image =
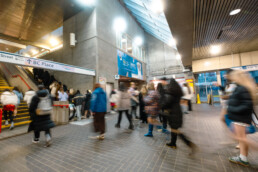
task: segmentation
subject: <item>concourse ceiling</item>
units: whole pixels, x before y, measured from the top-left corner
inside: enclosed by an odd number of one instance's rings
[[[73,0],[0,0],[0,39],[8,40],[13,42],[20,43],[26,45],[41,46],[41,44],[35,42],[43,36],[53,31],[63,25],[63,20],[65,20],[82,10],[82,8],[75,4]],[[16,52],[20,49],[8,45],[0,44],[0,51]]]

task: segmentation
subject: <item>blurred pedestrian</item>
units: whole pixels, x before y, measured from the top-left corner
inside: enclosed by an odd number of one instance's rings
[[[86,119],[86,117],[89,118],[93,115],[91,115],[90,107],[91,95],[92,97],[91,92],[91,90],[87,90],[86,92],[85,99],[85,104],[84,108],[85,112],[84,115]]]
[[[67,94],[62,87],[61,87],[59,91],[58,92],[58,97],[59,101],[68,101],[68,95]]]
[[[139,117],[137,115],[137,105],[138,105],[136,101],[134,100],[136,99],[131,99],[131,114],[132,118],[134,114],[135,115],[135,119],[139,119]],[[135,84],[136,83],[132,82],[130,83],[130,87],[128,91],[131,95],[132,96],[134,96],[135,98],[139,95],[136,93],[138,93],[135,88],[136,88]]]
[[[123,112],[125,113],[129,123],[129,129],[133,129],[134,127],[132,122],[132,118],[129,114],[131,99],[132,97],[134,100],[134,97],[133,97],[128,93],[126,88],[123,83],[120,83],[120,88],[119,88],[117,104],[117,109],[119,114],[118,116],[118,120],[115,126],[116,128],[120,128],[120,123],[122,119],[122,116]]]
[[[90,108],[93,114],[94,120],[94,124],[95,132],[99,132],[100,134],[100,135],[96,137],[92,137],[101,140],[105,139],[104,138],[105,128],[105,115],[107,111],[107,98],[106,94],[99,83],[96,83],[94,87],[94,90],[92,94],[91,103],[91,108]]]
[[[229,126],[234,135],[234,138],[239,141],[240,151],[240,155],[238,156],[228,158],[230,162],[236,163],[245,166],[250,166],[247,158],[248,154],[248,150],[249,146],[256,148],[258,148],[258,144],[254,142],[246,137],[247,129],[251,126],[253,107],[255,101],[256,95],[256,87],[254,81],[249,74],[243,71],[237,70],[229,73],[228,78],[231,81],[236,84],[236,87],[232,94],[229,98],[228,105],[227,114],[225,118],[226,122]],[[229,122],[228,119],[231,121],[233,122]]]
[[[18,98],[16,94],[12,92],[8,89],[5,89],[3,93],[1,94],[0,101],[2,103],[3,107],[3,113],[5,121],[5,125],[7,125],[9,124],[7,114],[9,117],[9,119],[11,124],[9,129],[12,130],[14,128],[13,115],[15,109],[18,103]]]
[[[51,97],[48,92],[43,85],[38,85],[38,90],[36,94],[32,99],[29,109],[31,120],[32,121],[29,126],[28,130],[29,131],[27,132],[34,131],[34,137],[32,141],[34,143],[39,143],[40,133],[41,131],[45,131],[46,143],[46,147],[50,146],[51,142],[51,134],[50,129],[54,127],[55,126],[52,120],[51,119],[52,107],[53,103]]]
[[[164,115],[166,115],[168,120],[168,122],[171,128],[171,142],[166,145],[174,149],[178,148],[177,147],[176,143],[178,135],[181,138],[184,143],[192,149],[192,153],[194,153],[196,149],[196,145],[189,140],[189,139],[178,129],[182,127],[183,122],[183,118],[182,111],[180,105],[180,101],[183,94],[182,90],[178,83],[177,83],[175,79],[172,78],[165,91],[161,98],[160,105],[164,110]]]
[[[161,108],[161,109],[160,113],[161,112],[160,114],[159,112],[160,122],[162,122],[161,132],[162,131],[164,133],[168,133],[167,126],[167,121],[168,123],[167,118],[167,117],[163,115],[164,111],[165,110]],[[164,93],[165,95],[165,90],[163,84],[161,83],[159,83],[157,87],[157,90],[161,98],[162,96],[163,98]],[[164,84],[164,81],[163,82]]]
[[[30,89],[26,92],[25,91],[24,102],[25,100],[28,106],[29,108],[30,106],[30,104],[33,97],[34,95],[35,97],[36,93],[34,90]]]
[[[75,95],[74,94],[73,100],[76,110],[77,117],[77,121],[80,121],[81,119],[82,114],[81,113],[82,105],[84,100],[84,96],[81,94],[79,90],[78,89]]]
[[[118,95],[116,90],[114,89],[113,89],[110,94],[110,100],[109,98],[111,109],[111,111],[114,111],[118,100]]]
[[[146,97],[144,98],[145,106],[145,111],[148,116],[148,122],[149,124],[148,133],[143,136],[149,137],[153,137],[153,129],[154,125],[160,125],[160,124],[157,119],[159,111],[159,97],[160,99],[159,93],[155,90],[154,83],[149,83],[147,87],[148,91],[148,93]]]
[[[191,93],[191,89],[187,83],[184,83],[183,86],[182,91],[183,89],[183,97],[181,99],[181,104],[183,111],[184,114],[188,114],[189,113],[188,110],[188,103],[191,99],[192,97]]]
[[[56,99],[56,95],[58,90],[57,86],[58,88],[58,82],[56,81],[54,81],[49,87],[51,94],[52,99],[55,100]]]
[[[145,112],[145,104],[144,99],[147,95],[147,89],[146,85],[143,85],[139,94],[139,102],[140,114],[140,118],[142,122],[143,123],[147,123],[145,124],[149,123],[147,121],[147,114]]]
[[[16,94],[18,98],[18,102],[14,111],[14,119],[16,117],[17,113],[18,109],[17,111],[19,104],[20,106],[20,103],[23,99],[23,94],[19,91],[18,87],[14,87],[13,92],[14,93]]]

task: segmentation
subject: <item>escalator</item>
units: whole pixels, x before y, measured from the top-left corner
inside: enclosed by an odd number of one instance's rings
[[[27,103],[23,101],[21,101],[20,105],[18,107],[17,112],[18,110],[16,117],[14,119],[14,126],[17,127],[29,124],[30,122],[30,117],[28,109]],[[14,88],[10,86],[4,78],[4,77],[0,75],[0,93],[1,95],[3,91],[4,92],[5,89],[9,89],[11,90]],[[4,115],[2,118],[2,129],[8,129],[10,126],[10,122],[9,120],[9,125],[5,125]],[[2,108],[2,104],[1,103],[0,108]]]

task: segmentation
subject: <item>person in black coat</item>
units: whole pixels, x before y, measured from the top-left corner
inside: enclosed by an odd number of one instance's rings
[[[90,105],[91,95],[91,91],[89,90],[87,90],[85,97],[85,106],[84,104],[85,117],[89,118],[91,116],[90,109]]]
[[[29,109],[30,117],[32,122],[29,125],[28,132],[33,131],[34,131],[34,136],[33,143],[37,143],[39,142],[40,134],[41,131],[45,131],[46,140],[47,142],[46,146],[48,146],[50,145],[51,137],[50,129],[54,127],[55,125],[51,119],[51,114],[41,115],[37,115],[37,111],[39,110],[38,104],[39,105],[41,97],[42,98],[49,98],[52,105],[52,101],[51,97],[48,92],[43,85],[39,85],[38,87],[39,91],[37,93],[32,99]]]
[[[139,104],[140,114],[140,118],[142,121],[142,123],[146,123],[146,124],[148,123],[147,118],[147,114],[145,112],[145,104],[144,99],[147,94],[148,90],[147,92],[147,88],[146,85],[143,85],[139,94]]]
[[[179,131],[179,128],[181,128],[183,123],[183,116],[180,104],[181,97],[183,96],[183,92],[182,92],[181,88],[175,79],[171,78],[169,85],[167,85],[167,88],[161,98],[160,107],[165,110],[163,114],[166,115],[169,124],[171,128],[171,142],[166,145],[174,149],[178,148],[177,147],[176,145],[177,137],[178,136],[182,139],[185,144],[191,148],[192,148],[192,153],[194,153],[196,147],[195,144],[190,141],[183,133]]]

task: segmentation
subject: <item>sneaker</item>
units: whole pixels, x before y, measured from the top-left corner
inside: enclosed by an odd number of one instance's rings
[[[165,144],[169,147],[173,149],[177,149],[177,146],[171,143],[169,143]]]
[[[120,124],[116,124],[115,126],[116,128],[120,128]]]
[[[104,134],[98,136],[94,136],[90,137],[90,139],[99,140],[104,140],[105,136],[104,138]]]
[[[230,157],[229,160],[230,162],[245,166],[246,166],[246,167],[250,165],[248,161],[246,161],[240,160],[242,159],[238,156],[234,156],[236,157]]]
[[[9,129],[12,130],[14,127],[14,122],[11,122],[11,125]]]
[[[7,126],[9,123],[7,119],[5,122],[5,126]]]
[[[46,134],[46,143],[45,147],[49,147],[51,144],[51,140],[52,140],[50,135],[48,134]]]
[[[39,139],[32,139],[32,143],[38,144],[40,142]]]
[[[143,136],[147,137],[153,137],[153,134],[152,133],[148,133]]]
[[[162,129],[159,129],[156,131],[161,132],[162,132]]]

